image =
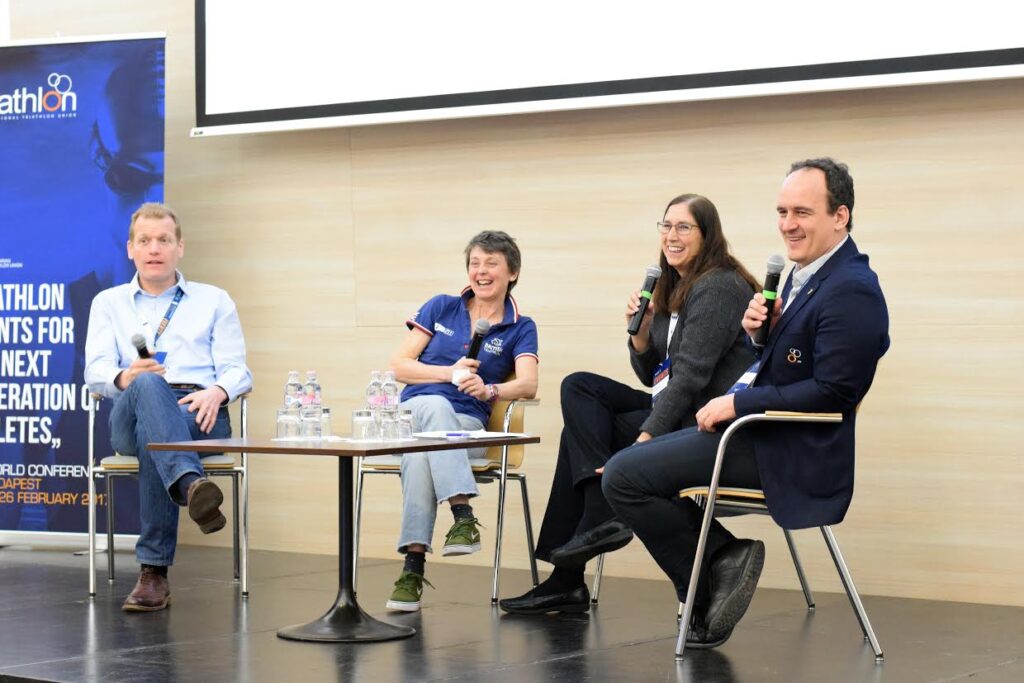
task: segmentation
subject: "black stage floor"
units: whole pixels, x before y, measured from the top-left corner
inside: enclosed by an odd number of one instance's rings
[[[0,548],[0,679],[139,681],[327,681],[331,680],[582,681],[1024,681],[1024,609],[929,601],[865,597],[865,601],[887,660],[877,665],[844,595],[818,592],[816,612],[808,614],[799,591],[759,589],[748,613],[728,642],[718,650],[694,652],[679,664],[673,658],[676,601],[667,581],[606,578],[599,607],[589,614],[535,618],[505,616],[489,604],[490,570],[446,561],[428,564],[428,576],[438,588],[426,591],[424,609],[420,614],[389,614],[383,607],[400,565],[391,559],[362,562],[359,597],[365,610],[393,622],[414,626],[418,633],[408,640],[354,645],[302,643],[277,639],[276,628],[317,618],[332,602],[336,592],[336,562],[332,557],[273,552],[251,553],[250,599],[243,602],[230,578],[230,550],[183,547],[172,575],[173,607],[158,614],[125,614],[118,608],[133,584],[136,570],[131,554],[118,553],[118,580],[112,587],[101,579],[96,600],[88,600],[86,560],[66,552]],[[509,570],[503,573],[503,595],[516,595],[528,587],[528,572]]]

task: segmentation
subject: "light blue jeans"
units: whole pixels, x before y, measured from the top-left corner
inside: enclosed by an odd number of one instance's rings
[[[179,506],[186,504],[174,483],[184,475],[190,473],[205,476],[197,452],[175,451],[150,452],[146,447],[151,442],[182,441],[230,437],[231,431],[227,408],[222,406],[210,435],[200,432],[193,413],[189,413],[186,405],[178,405],[177,401],[190,392],[171,388],[163,378],[153,373],[144,373],[137,376],[125,391],[114,402],[110,417],[112,447],[120,454],[136,456],[139,461],[139,477],[141,530],[136,546],[136,556],[139,563],[160,566],[172,566],[176,548]]]
[[[398,547],[399,553],[405,553],[409,544],[422,544],[432,553],[431,542],[439,504],[456,495],[477,496],[478,491],[469,461],[470,457],[482,457],[486,449],[480,448],[411,453],[405,454],[401,462],[401,478],[403,494],[403,515]],[[442,396],[417,396],[401,403],[400,407],[412,410],[417,431],[479,430],[484,427],[480,420],[470,415],[456,413],[451,403]]]

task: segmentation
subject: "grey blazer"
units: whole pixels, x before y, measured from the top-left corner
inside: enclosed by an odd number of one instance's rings
[[[754,358],[746,343],[740,321],[754,292],[749,284],[733,271],[716,270],[700,278],[692,287],[685,302],[670,342],[666,344],[671,314],[663,312],[656,313],[650,327],[648,350],[641,354],[634,349],[631,340],[627,341],[632,366],[639,380],[646,386],[652,386],[654,368],[670,354],[672,361],[669,383],[656,402],[650,415],[641,426],[641,430],[657,436],[695,425],[695,411],[711,399],[724,394],[753,362]]]

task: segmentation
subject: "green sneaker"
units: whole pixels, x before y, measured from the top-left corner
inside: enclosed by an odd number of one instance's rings
[[[442,556],[454,556],[470,554],[481,550],[480,535],[477,525],[481,526],[476,517],[461,519],[457,519],[447,533],[445,542],[442,552]]]
[[[389,609],[408,612],[419,611],[424,582],[432,587],[434,586],[421,575],[404,569],[395,583],[395,588],[385,606]]]

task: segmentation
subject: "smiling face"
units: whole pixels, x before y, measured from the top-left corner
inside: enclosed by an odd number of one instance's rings
[[[469,254],[467,272],[470,286],[476,298],[480,301],[504,301],[509,287],[509,283],[513,281],[518,277],[518,273],[511,272],[504,254],[500,252],[488,252],[479,247],[474,247]]]
[[[139,216],[134,223],[133,237],[127,244],[128,255],[135,263],[142,289],[152,294],[159,294],[173,285],[176,280],[176,265],[183,255],[184,243],[176,237],[174,220],[168,216],[160,218]]]
[[[661,247],[667,263],[682,275],[684,274],[699,253],[703,243],[703,235],[697,223],[690,210],[688,203],[680,203],[669,206],[662,221],[676,226],[682,223],[692,226],[688,234],[680,235],[675,227],[667,232],[661,235]]]
[[[785,243],[788,258],[803,267],[808,265],[835,247],[847,234],[847,226],[850,215],[848,207],[840,205],[834,213],[829,213],[828,194],[825,172],[816,168],[803,168],[790,174],[784,182],[779,196],[777,208],[779,229]]]

